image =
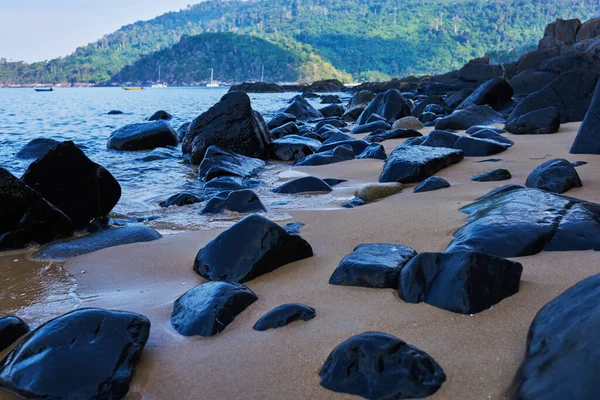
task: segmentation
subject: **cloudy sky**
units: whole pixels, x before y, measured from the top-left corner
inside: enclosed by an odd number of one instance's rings
[[[0,0],[0,56],[14,61],[21,60],[29,62],[45,60],[69,54],[78,47],[89,43],[130,23],[140,20],[150,19],[163,13],[184,8],[189,4],[197,4],[200,0]]]

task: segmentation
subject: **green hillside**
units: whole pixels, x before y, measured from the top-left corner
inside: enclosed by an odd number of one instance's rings
[[[209,0],[181,11],[168,13],[151,20],[131,24],[93,43],[78,49],[70,56],[45,63],[0,63],[0,82],[6,84],[42,82],[107,82],[124,67],[133,63],[142,56],[177,44],[183,35],[191,36],[214,32],[230,32],[263,38],[287,51],[294,50],[300,58],[315,56],[317,61],[311,65],[311,76],[327,77],[339,70],[348,73],[358,80],[381,79],[388,77],[439,72],[459,67],[469,59],[491,53],[501,56],[534,46],[547,24],[558,17],[587,19],[599,13],[600,5],[596,2],[560,0],[290,0]],[[277,70],[284,66],[265,66]]]

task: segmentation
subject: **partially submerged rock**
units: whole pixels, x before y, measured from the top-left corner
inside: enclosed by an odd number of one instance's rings
[[[301,304],[284,304],[284,305],[277,307],[260,318],[254,326],[253,329],[257,331],[265,331],[271,329],[275,329],[283,327],[295,321],[308,321],[316,317],[316,313],[315,309]]]
[[[159,110],[154,113],[149,117],[146,119],[149,121],[167,120],[171,120],[172,119],[172,115],[167,112],[163,110]]]
[[[127,150],[131,151],[138,150],[150,150],[160,147],[173,146],[177,146],[178,141],[177,134],[167,122],[160,120],[154,122],[142,123],[127,125],[113,132],[110,136],[107,143],[107,148],[117,150]]]
[[[222,149],[212,145],[206,152],[205,156],[200,165],[198,171],[199,178],[208,181],[216,178],[228,176],[247,178],[254,176],[265,166],[265,162],[259,159],[248,157],[228,151]]]
[[[47,138],[35,138],[25,145],[16,155],[17,158],[24,159],[36,159],[42,156],[61,142],[53,139]]]
[[[30,329],[27,323],[15,316],[8,316],[0,318],[0,352],[4,350],[14,343],[18,339],[22,336],[28,333]]]
[[[508,170],[500,168],[483,173],[474,175],[471,179],[472,181],[483,182],[501,181],[508,180],[512,178],[512,176]]]
[[[447,188],[451,187],[450,183],[444,179],[436,176],[432,176],[424,181],[413,189],[413,193],[420,193],[438,190],[440,189]]]
[[[164,208],[174,206],[182,206],[189,205],[202,202],[204,199],[197,194],[189,191],[186,191],[175,194],[164,201],[159,202],[159,206]]]
[[[288,182],[272,190],[275,193],[295,194],[304,193],[328,193],[333,190],[330,185],[325,182],[325,181],[315,177],[309,176],[296,179]]]
[[[376,183],[368,184],[364,185],[354,192],[354,196],[368,203],[394,195],[400,193],[404,189],[404,185],[402,183],[392,182],[386,183]]]
[[[222,192],[211,198],[201,212],[202,214],[221,213],[227,210],[240,213],[263,212],[267,212],[266,208],[260,200],[256,193],[248,189]]]
[[[400,145],[391,154],[386,162],[382,173],[379,179],[382,182],[419,183],[441,170],[459,162],[463,160],[464,156],[462,150],[421,146],[406,146]]]
[[[580,177],[572,164],[566,160],[562,159],[554,159],[546,162],[536,167],[528,177],[526,182],[526,186],[532,188],[537,188],[551,192],[561,194],[573,188],[579,187],[583,187]]]

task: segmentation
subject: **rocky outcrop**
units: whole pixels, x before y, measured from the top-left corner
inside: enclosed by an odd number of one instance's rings
[[[454,149],[422,146],[408,146],[400,145],[391,154],[385,164],[379,180],[383,182],[418,183],[432,176],[439,171],[463,160],[464,156],[462,151]]]
[[[327,79],[325,80],[315,81],[306,88],[313,92],[319,93],[338,92],[342,92],[346,90],[346,88],[344,84],[338,80],[334,79]]]
[[[285,304],[274,309],[266,314],[258,320],[253,329],[257,331],[265,331],[271,329],[275,329],[283,327],[295,321],[308,321],[313,319],[316,317],[316,313],[315,309],[301,304]]]
[[[391,89],[383,93],[378,94],[369,104],[364,110],[357,121],[357,125],[364,125],[372,114],[376,114],[384,118],[389,122],[393,123],[396,120],[411,115],[411,108],[408,102],[404,98],[399,90],[395,89]]]
[[[286,90],[281,86],[275,83],[259,82],[245,82],[240,84],[231,86],[229,92],[238,91],[249,93],[282,93]]]
[[[561,194],[566,192],[573,188],[583,187],[580,177],[572,164],[566,160],[562,159],[554,159],[546,162],[535,168],[528,177],[526,183],[527,187],[540,189],[555,193]]]
[[[108,139],[107,146],[108,149],[133,151],[138,150],[151,150],[159,147],[174,146],[178,144],[177,134],[167,122],[160,120],[155,120],[155,122],[131,124],[123,127],[113,132]]]

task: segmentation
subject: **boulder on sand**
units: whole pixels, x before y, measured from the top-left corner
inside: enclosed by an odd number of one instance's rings
[[[267,212],[266,208],[260,200],[256,193],[248,189],[242,189],[244,190],[232,191],[225,191],[218,194],[211,198],[201,212],[203,214],[212,214],[221,213],[226,210],[240,213],[261,212]]]
[[[499,111],[503,109],[507,103],[511,101],[514,91],[507,81],[500,77],[496,77],[489,80],[480,86],[456,108],[461,109],[468,107],[470,105],[490,105],[494,110]]]
[[[384,168],[380,177],[379,182],[419,183],[441,170],[459,162],[463,160],[464,156],[462,151],[454,149],[422,146],[407,146],[399,145],[391,154],[385,163]]]
[[[435,130],[445,130],[449,129],[458,130],[465,130],[474,125],[483,125],[499,123],[504,123],[505,121],[504,117],[489,106],[485,105],[481,106],[471,104],[462,109],[454,111],[451,115],[438,119],[435,125]]]
[[[309,176],[300,178],[287,182],[279,187],[272,190],[275,193],[291,194],[308,193],[328,193],[333,190],[329,184],[322,180],[315,177]]]
[[[438,190],[451,187],[450,183],[444,179],[436,176],[432,176],[424,181],[416,187],[413,191],[413,193],[420,193]]]
[[[298,120],[303,121],[307,120],[323,118],[323,116],[320,111],[315,108],[301,95],[297,95],[290,101],[290,105],[282,111],[284,113],[294,115]]]
[[[117,203],[121,195],[121,187],[114,177],[106,169],[90,160],[72,141],[61,143],[52,149],[42,157],[30,164],[22,178],[23,182],[33,189],[70,218],[75,229],[85,228],[91,220],[106,216]]]
[[[151,150],[158,147],[177,146],[178,143],[177,134],[167,122],[160,120],[154,122],[144,123],[138,123],[125,126],[113,132],[110,136],[107,143],[107,148],[117,150],[128,150],[132,151],[139,150]]]
[[[527,187],[540,189],[555,193],[561,194],[571,189],[583,186],[580,178],[574,166],[569,161],[562,159],[555,159],[546,162],[536,167],[528,177],[526,183]]]
[[[261,115],[252,109],[250,99],[246,93],[240,92],[230,92],[222,97],[220,101],[194,120],[189,127],[182,144],[182,151],[189,156],[193,164],[199,164],[202,160],[209,147],[214,146],[246,156],[262,159],[268,158],[268,146],[270,142],[269,130]]]
[[[530,112],[508,121],[505,126],[505,130],[513,134],[551,134],[556,132],[559,130],[561,122],[561,117],[557,107],[547,107]]]
[[[298,161],[312,154],[316,151],[318,151],[321,146],[321,142],[315,139],[313,139],[296,135],[289,135],[279,139],[277,139],[271,142],[271,153],[273,158],[283,161]]]
[[[383,93],[379,93],[368,105],[357,120],[357,125],[364,125],[372,114],[377,114],[385,118],[389,123],[399,119],[410,115],[411,109],[409,104],[398,89],[390,89]]]
[[[600,81],[596,87],[592,101],[583,121],[579,128],[579,130],[577,135],[570,150],[570,153],[575,154],[600,154],[600,133],[598,129],[600,125]]]
[[[354,150],[350,144],[344,144],[342,143],[333,149],[324,152],[311,155],[299,161],[294,165],[299,166],[315,166],[326,165],[350,160],[355,159],[355,154]]]
[[[465,157],[481,157],[493,155],[501,153],[507,150],[510,146],[507,144],[490,139],[473,137],[474,136],[461,136],[454,144],[454,148],[462,150]]]
[[[383,146],[379,143],[372,143],[361,153],[357,157],[357,159],[374,159],[385,160],[387,159],[387,155]]]
[[[402,183],[392,182],[386,183],[373,183],[364,185],[357,190],[354,194],[355,197],[360,199],[367,203],[371,202],[391,196],[400,193],[404,189],[404,185]]]
[[[258,331],[265,331],[269,329],[275,329],[283,327],[293,322],[302,320],[303,321],[308,321],[314,319],[316,316],[316,310],[303,304],[285,304],[278,307],[269,312],[259,319],[252,329]]]
[[[413,116],[408,116],[397,120],[392,124],[392,129],[409,129],[413,130],[418,131],[424,128],[424,126],[418,119]]]
[[[479,182],[485,182],[500,181],[507,180],[512,178],[512,176],[508,170],[499,168],[488,172],[474,175],[471,180]]]

